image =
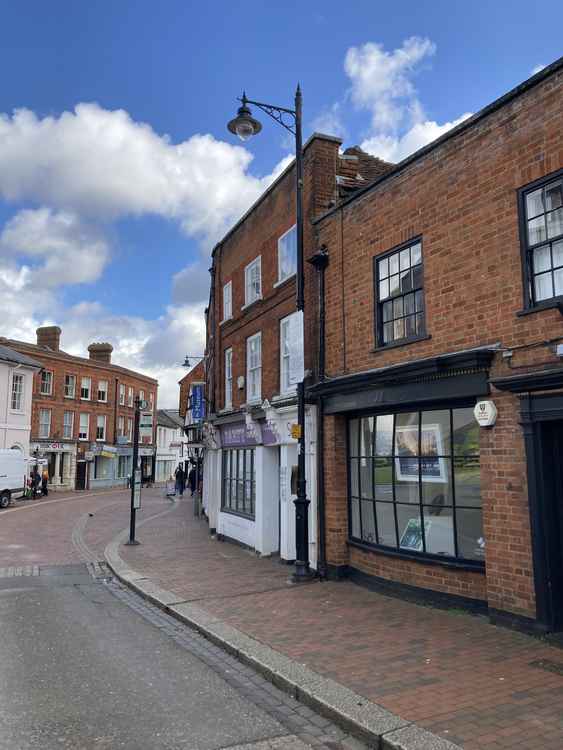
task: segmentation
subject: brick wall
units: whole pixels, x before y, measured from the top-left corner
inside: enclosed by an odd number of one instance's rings
[[[89,428],[89,442],[96,441],[96,420],[98,415],[106,415],[106,443],[114,443],[117,429],[119,416],[123,416],[125,432],[127,435],[127,419],[134,419],[134,408],[127,406],[128,388],[133,387],[135,397],[143,389],[147,402],[152,392],[155,410],[157,405],[157,382],[152,379],[120,368],[66,355],[62,352],[50,352],[38,347],[18,342],[10,341],[11,347],[38,360],[45,369],[53,372],[53,388],[51,396],[40,394],[41,374],[35,374],[33,387],[31,440],[37,440],[39,435],[39,409],[51,409],[51,429],[50,438],[54,440],[63,439],[63,427],[64,411],[74,412],[73,439],[78,440],[79,413],[90,413]],[[75,398],[64,397],[64,381],[67,374],[76,376]],[[91,377],[91,392],[89,401],[80,399],[80,386],[82,377]],[[107,403],[99,402],[97,398],[98,382],[104,380],[108,382]],[[125,406],[119,406],[119,387],[121,383],[126,385]]]
[[[295,224],[295,168],[290,168],[273,189],[269,191],[244,219],[220,244],[214,252],[212,277],[214,285],[213,295],[215,324],[211,341],[208,335],[208,353],[212,345],[215,391],[211,397],[218,412],[224,407],[224,351],[232,346],[233,410],[238,409],[246,400],[246,387],[240,391],[237,387],[237,378],[242,375],[246,378],[246,339],[261,330],[262,336],[262,399],[271,397],[280,392],[280,320],[295,311],[296,282],[293,276],[278,286],[278,239]],[[304,258],[310,257],[315,249],[310,219],[328,209],[336,199],[336,167],[340,142],[333,138],[314,137],[304,152]],[[305,263],[305,291],[307,303],[305,322],[305,336],[306,368],[317,370],[316,326],[318,294],[316,272],[309,263]],[[245,303],[245,267],[260,254],[261,260],[262,299],[241,310]],[[228,281],[232,281],[232,320],[219,324],[223,317],[223,287]]]
[[[318,223],[318,242],[328,246],[330,263],[326,273],[327,349],[327,375],[332,376],[368,370],[439,354],[498,342],[514,351],[512,366],[498,354],[494,360],[491,377],[524,372],[535,364],[547,366],[558,361],[550,347],[517,348],[563,335],[563,321],[559,312],[553,309],[522,316],[523,294],[517,197],[518,189],[563,167],[563,74],[559,71],[431,151]],[[487,593],[490,606],[534,617],[535,611],[524,448],[517,398],[493,392],[499,411],[498,423],[491,431],[481,431],[483,510],[486,537]],[[427,333],[430,339],[383,351],[375,348],[373,258],[420,235],[422,239]],[[400,581],[411,576],[432,588],[480,597],[484,592],[484,582],[474,576],[447,576],[441,572],[354,551],[349,559],[360,568]],[[345,484],[327,489],[327,515],[342,520],[340,505],[345,503]],[[341,533],[328,533],[328,556],[343,558]],[[325,461],[336,461],[334,446],[327,443]]]

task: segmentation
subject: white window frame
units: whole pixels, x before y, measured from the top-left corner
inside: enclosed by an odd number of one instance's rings
[[[63,418],[63,439],[73,439],[74,423],[74,411],[64,411]],[[67,415],[71,416],[70,422],[67,421]],[[69,431],[66,427],[70,427]]]
[[[128,418],[127,423],[127,432],[128,442],[133,442],[133,418]]]
[[[123,384],[119,384],[119,405],[124,407],[125,403],[126,392],[125,385]]]
[[[291,228],[278,238],[278,251],[277,255],[278,259],[278,280],[276,286],[282,283],[288,279],[296,275],[297,261],[297,235],[295,238],[295,266],[293,272],[285,275],[282,275],[281,261],[280,244],[289,234],[295,231],[295,235],[297,232],[297,228],[295,223]]]
[[[289,374],[291,370],[291,362],[290,351],[285,349],[284,344],[284,328],[289,335],[290,325],[290,320],[296,315],[301,314],[298,312],[290,315],[280,320],[280,394],[288,394],[296,392],[296,384],[289,384]]]
[[[233,349],[231,347],[225,350],[225,388],[224,409],[232,409],[232,387],[233,383],[232,368],[232,361]]]
[[[118,435],[121,436],[125,436],[125,418],[123,415],[119,415],[121,416],[118,416]]]
[[[43,409],[43,408],[39,410],[39,438],[50,438],[51,427],[52,409]],[[48,419],[46,422],[41,418],[46,414],[48,415]],[[46,433],[44,428],[46,424]]]
[[[108,397],[108,382],[109,381],[105,380],[98,381],[97,396],[98,401],[103,403],[107,403]],[[100,398],[100,393],[104,393],[104,398]],[[100,385],[105,384],[105,389],[102,389]]]
[[[150,411],[154,411],[154,396],[153,392],[149,392],[148,397],[149,395],[149,409]]]
[[[25,375],[20,372],[12,372],[12,376],[10,400],[11,411],[16,412],[23,412],[25,404]],[[21,387],[17,387],[18,383]]]
[[[104,442],[106,438],[106,415],[97,415],[96,422],[96,441]],[[101,435],[100,432],[100,427],[101,429]]]
[[[53,380],[54,382],[53,372],[48,370],[42,370],[40,377],[41,378],[40,383],[40,395],[52,395],[53,389]],[[48,390],[44,390],[44,384],[48,382]],[[44,376],[51,376],[48,378],[44,382]]]
[[[145,393],[143,389],[140,389],[138,393],[138,396],[140,401],[144,401],[145,399]],[[144,406],[143,408],[145,408]]]
[[[246,350],[247,368],[246,385],[247,403],[257,403],[261,401],[262,362],[261,349],[261,331],[246,339]],[[253,366],[251,360],[251,347],[256,340],[258,343],[258,348],[259,362]],[[254,390],[252,386],[257,383],[257,386]],[[257,392],[252,394],[252,389]]]
[[[79,426],[78,437],[79,441],[88,441],[89,437],[89,431],[90,413],[79,413]],[[83,417],[87,418],[86,419],[85,430],[83,428]]]
[[[65,373],[64,390],[64,398],[75,398],[76,394],[76,375]],[[72,386],[71,390],[70,388],[71,384]]]
[[[232,281],[228,281],[223,287],[223,322],[231,319],[233,306],[232,305]]]
[[[81,379],[80,399],[88,401],[91,399],[92,381],[91,377],[83,376]],[[88,395],[83,397],[83,391],[87,391]],[[86,388],[84,384],[87,380],[88,385]]]
[[[134,403],[134,390],[131,386],[128,389],[128,399],[127,403],[128,407],[133,407]]]
[[[261,256],[257,256],[252,262],[245,267],[245,303],[242,310],[262,298],[261,267]],[[258,274],[259,290],[257,294],[253,291],[252,274],[257,267],[258,269]]]

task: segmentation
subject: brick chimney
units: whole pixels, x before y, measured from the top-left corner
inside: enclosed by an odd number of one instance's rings
[[[113,346],[109,343],[93,343],[88,346],[89,355],[90,359],[106,363],[108,364],[111,363],[111,355],[113,350]]]
[[[59,351],[61,328],[57,326],[44,326],[36,329],[37,345],[40,346],[45,347],[53,351]]]

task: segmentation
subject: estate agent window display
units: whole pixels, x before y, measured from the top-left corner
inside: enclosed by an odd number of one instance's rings
[[[349,421],[348,463],[349,485],[349,535],[351,540],[408,555],[465,561],[469,565],[483,565],[485,545],[482,529],[479,446],[479,427],[473,416],[473,407],[398,412],[354,418]]]

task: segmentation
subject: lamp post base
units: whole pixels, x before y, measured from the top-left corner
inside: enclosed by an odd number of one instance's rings
[[[308,563],[302,563],[296,560],[295,567],[295,571],[291,577],[290,582],[296,584],[305,583],[309,582],[317,576],[316,572],[310,568]]]
[[[126,546],[135,546],[140,544],[140,542],[136,540],[130,540],[125,543]]]

